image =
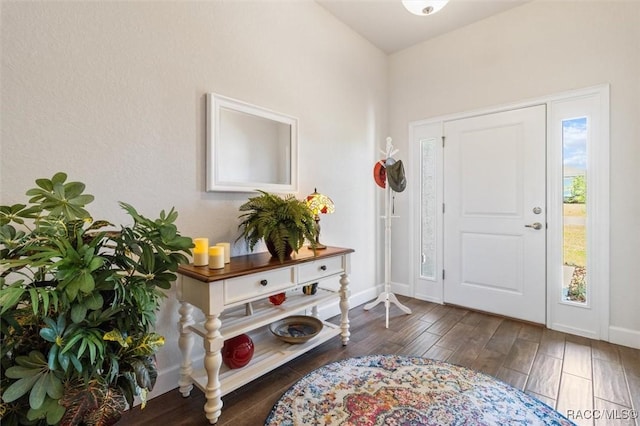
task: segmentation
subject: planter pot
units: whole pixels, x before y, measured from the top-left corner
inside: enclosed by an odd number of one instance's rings
[[[278,254],[275,249],[275,245],[270,241],[265,241],[267,248],[268,252],[275,258],[279,258]],[[290,243],[286,243],[284,257],[286,259],[290,258],[293,251],[293,248],[288,244]]]

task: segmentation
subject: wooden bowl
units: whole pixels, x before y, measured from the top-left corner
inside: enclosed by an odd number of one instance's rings
[[[300,315],[295,315],[280,320],[270,324],[269,329],[278,338],[285,342],[295,344],[303,343],[316,336],[323,329],[323,322],[316,317]]]

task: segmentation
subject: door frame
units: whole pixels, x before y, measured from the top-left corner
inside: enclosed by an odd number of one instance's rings
[[[408,124],[408,143],[411,160],[412,178],[414,182],[421,182],[421,168],[420,141],[432,138],[442,140],[445,122],[545,104],[547,108],[546,124],[547,128],[547,222],[549,226],[546,242],[547,259],[546,306],[546,327],[601,340],[609,340],[610,297],[609,248],[609,83],[595,86],[512,103],[414,121]],[[555,148],[561,143],[553,133],[552,113],[554,104],[596,95],[599,99],[600,124],[598,134],[597,160],[589,165],[596,168],[589,171],[596,174],[590,193],[596,193],[597,203],[591,214],[590,223],[597,219],[598,227],[589,227],[588,259],[598,258],[598,264],[594,277],[597,281],[597,293],[592,295],[592,307],[598,318],[596,330],[588,331],[557,322],[553,312],[557,296],[558,274],[549,273],[559,260],[557,246],[559,227],[557,221],[561,214],[562,204],[557,202],[557,177],[562,175],[562,164],[555,164],[558,160]],[[410,245],[411,265],[410,295],[415,298],[443,304],[444,282],[441,272],[428,279],[420,276],[421,248],[421,238],[415,238]],[[421,184],[414,186],[409,203],[412,218],[410,222],[410,235],[420,235],[421,225]],[[436,167],[437,172],[435,202],[441,207],[444,197],[443,145],[438,143]],[[443,266],[444,236],[442,209],[438,209],[436,216],[437,230],[434,239],[437,247],[436,266],[440,272]]]

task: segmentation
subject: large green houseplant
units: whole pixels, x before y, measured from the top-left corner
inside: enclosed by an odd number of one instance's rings
[[[29,203],[0,207],[0,237],[1,391],[0,412],[3,426],[22,424],[109,425],[117,422],[127,405],[132,406],[136,395],[144,401],[157,376],[155,353],[165,340],[152,330],[164,290],[170,288],[179,264],[188,262],[192,240],[180,235],[174,223],[178,214],[172,209],[154,221],[142,216],[131,205],[120,203],[133,220],[133,225],[117,228],[105,221],[93,220],[85,207],[95,197],[84,193],[85,185],[80,182],[67,182],[66,174],[58,173],[50,179],[36,179],[37,187],[28,190]]]
[[[311,248],[315,249],[317,229],[313,214],[305,202],[297,199],[290,194],[283,197],[260,190],[260,195],[251,198],[238,209],[244,213],[239,216],[241,220],[239,227],[241,234],[238,239],[245,239],[251,251],[259,241],[264,240],[270,253],[282,262],[293,251],[297,252],[308,239]]]

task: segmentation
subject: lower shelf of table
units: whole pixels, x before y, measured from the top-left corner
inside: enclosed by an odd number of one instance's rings
[[[287,316],[299,314],[316,306],[322,305],[334,301],[337,303],[340,299],[338,293],[334,291],[318,287],[316,295],[303,295],[300,289],[291,290],[286,292],[286,301],[280,305],[275,306],[266,299],[251,302],[254,312],[250,315],[246,314],[245,304],[241,304],[225,310],[221,317],[222,324],[220,332],[225,340],[244,333],[249,333],[253,330],[267,325]],[[193,332],[204,338],[207,333],[203,323],[194,324],[189,327]]]
[[[223,396],[295,358],[303,354],[334,337],[339,336],[341,332],[340,326],[324,321],[324,327],[317,336],[302,344],[291,344],[283,342],[275,337],[266,327],[261,328],[250,334],[255,346],[254,356],[249,364],[239,369],[230,369],[223,364],[220,370],[219,377],[221,384],[221,395]],[[208,377],[204,368],[195,372],[192,376],[193,383],[204,391],[206,387]]]

